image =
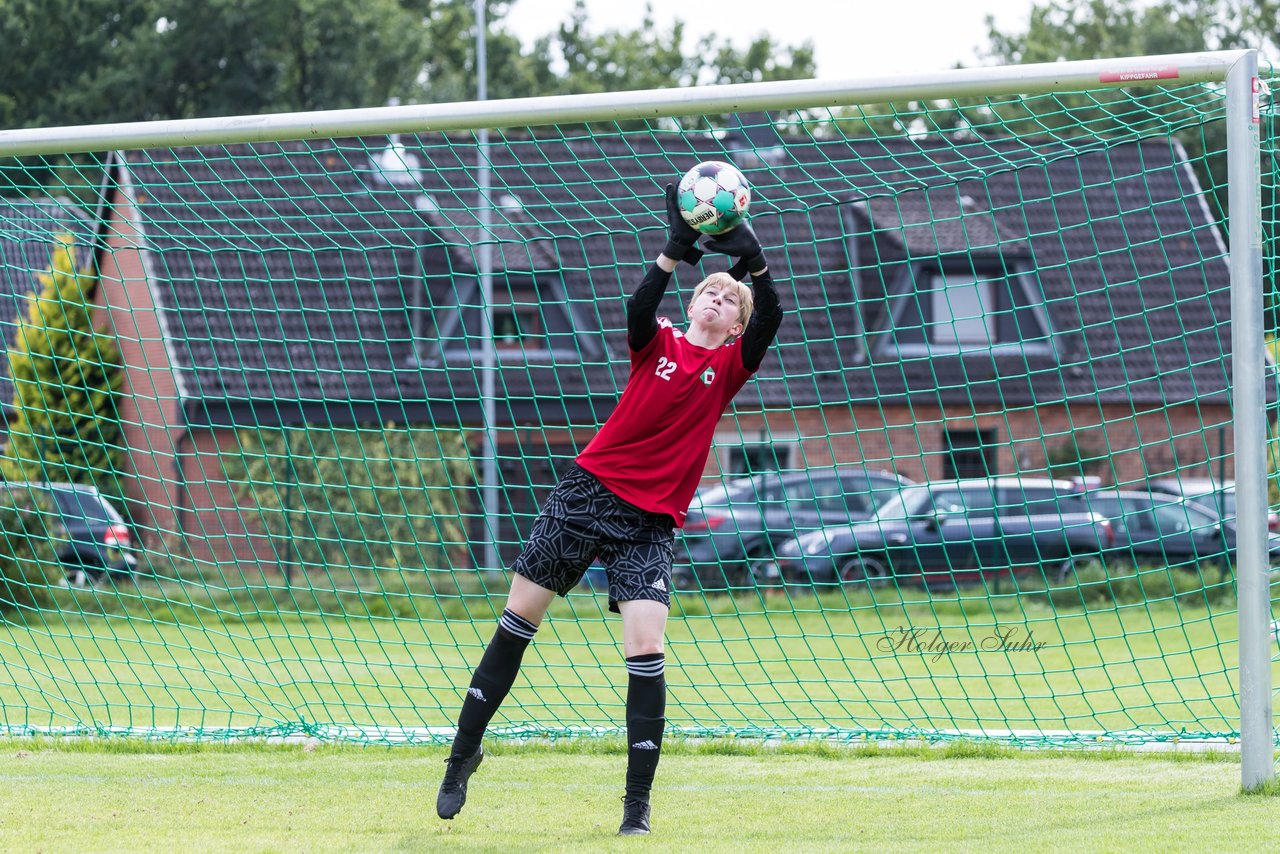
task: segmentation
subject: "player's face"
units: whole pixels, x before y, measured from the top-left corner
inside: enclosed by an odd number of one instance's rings
[[[742,326],[739,321],[741,306],[740,296],[736,289],[716,285],[711,285],[703,291],[693,303],[689,313],[690,321],[711,331],[722,334],[727,338],[741,334]]]

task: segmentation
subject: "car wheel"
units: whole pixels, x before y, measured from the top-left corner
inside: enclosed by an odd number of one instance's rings
[[[772,542],[767,541],[754,547],[749,552],[746,559],[747,567],[747,581],[757,587],[775,587],[780,586],[780,578],[777,572],[776,558]]]
[[[838,570],[839,580],[844,586],[867,586],[871,587],[882,586],[888,583],[891,577],[891,573],[887,562],[880,558],[871,556],[861,556],[850,560],[840,565]]]
[[[1051,574],[1051,581],[1055,584],[1060,585],[1065,584],[1075,579],[1079,570],[1097,564],[1098,560],[1096,557],[1075,556],[1068,558],[1054,568]]]
[[[677,565],[673,568],[672,575],[672,585],[674,589],[681,591],[697,591],[701,586],[696,574],[691,567],[684,565]]]
[[[753,586],[754,581],[752,561],[748,556],[731,562],[726,561],[721,566],[723,585],[730,589],[740,589]]]
[[[776,561],[772,559],[765,559],[752,562],[750,569],[753,582],[757,588],[781,588],[785,586]]]
[[[96,568],[81,564],[82,565],[68,565],[64,567],[65,586],[76,588],[93,588],[101,581],[105,574],[100,568]]]

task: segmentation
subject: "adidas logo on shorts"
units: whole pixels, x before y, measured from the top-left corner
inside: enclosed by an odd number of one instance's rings
[[[467,694],[482,702],[488,702],[482,691],[476,687],[469,687]]]
[[[650,750],[657,750],[658,746],[651,740],[646,740],[634,743],[630,746],[635,749]]]
[[[650,586],[655,589],[662,591],[667,591],[667,586],[664,580],[660,578],[654,581]]]

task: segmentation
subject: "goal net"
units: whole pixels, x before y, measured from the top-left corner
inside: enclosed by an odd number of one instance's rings
[[[212,120],[119,127],[94,141],[4,146],[0,211],[0,327],[8,355],[0,385],[8,429],[1,465],[0,720],[8,732],[315,737],[376,742],[448,740],[463,691],[502,610],[510,568],[549,492],[610,413],[628,377],[625,302],[666,241],[663,189],[700,160],[733,162],[752,184],[751,222],[767,252],[786,316],[772,351],[721,421],[688,522],[678,536],[667,646],[669,730],[687,736],[994,739],[1031,745],[1227,740],[1239,735],[1237,544],[1263,540],[1247,491],[1237,424],[1233,355],[1263,371],[1262,352],[1233,353],[1227,100],[1221,59],[1168,58],[1063,65],[1066,89],[1044,68],[980,70],[840,87],[782,84],[677,92],[536,100],[497,119],[469,104],[318,115],[310,132],[264,116],[251,134]],[[621,733],[626,677],[605,566],[593,565],[576,591],[554,605],[492,730],[503,737]],[[659,313],[682,326],[693,287],[730,260],[711,254],[677,272]],[[1267,146],[1261,181],[1269,201],[1278,176]],[[1269,100],[1258,97],[1262,137],[1274,139]]]

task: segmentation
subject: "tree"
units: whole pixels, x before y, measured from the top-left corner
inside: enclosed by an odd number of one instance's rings
[[[55,509],[39,498],[22,489],[0,490],[0,619],[13,623],[25,623],[25,611],[53,605],[52,592],[61,573],[56,551],[67,535]]]
[[[1167,0],[1151,5],[1132,0],[1050,0],[1032,7],[1028,29],[1024,32],[1003,33],[996,29],[992,16],[987,18],[990,45],[986,55],[1003,63],[1019,64],[1114,57],[1156,55],[1238,47],[1247,39],[1244,5],[1233,0]]]
[[[129,3],[103,0],[0,0],[0,76],[7,84],[0,96],[0,118],[6,127],[32,127],[187,118],[380,105],[392,97],[412,94],[430,47],[422,22],[430,0],[135,0]],[[68,194],[92,205],[102,172],[96,155],[21,157],[15,167],[0,168],[0,192],[9,195]]]
[[[539,67],[565,68],[545,94],[604,92],[705,84],[754,82],[809,77],[816,73],[812,43],[791,47],[778,44],[767,34],[757,36],[743,51],[723,43],[721,36],[712,32],[697,40],[691,53],[685,53],[686,31],[684,21],[675,18],[668,31],[657,28],[651,4],[646,4],[646,13],[639,28],[632,30],[609,30],[599,33],[591,32],[583,0],[577,0],[569,20],[538,42],[533,52]]]
[[[131,121],[378,105],[411,91],[431,48],[423,22],[429,0],[136,0],[126,4],[109,0],[0,0],[0,36],[7,49],[0,53],[0,77],[8,84],[0,105],[0,116],[8,127]]]
[[[0,119],[6,127],[37,127],[378,106],[393,102],[461,102],[477,97],[476,18],[472,0],[132,0],[0,0],[0,79],[8,83],[0,95]],[[526,50],[503,22],[512,0],[486,0],[488,96],[494,99],[812,76],[814,69],[812,46],[785,47],[762,35],[741,52],[705,36],[689,55],[684,52],[684,24],[677,20],[668,31],[657,29],[651,10],[638,30],[592,33],[581,1],[568,21]],[[27,157],[0,169],[0,194],[67,193],[91,204],[102,173],[96,155]]]
[[[439,103],[471,100],[477,98],[476,47],[476,19],[472,0],[437,0],[429,3],[430,9],[425,21],[429,51],[416,85],[405,95],[408,100]],[[486,25],[487,95],[491,100],[547,94],[554,83],[555,76],[536,54],[524,51],[519,39],[506,28],[503,20],[511,4],[510,0],[486,0],[485,21]]]
[[[8,443],[0,462],[5,479],[44,482],[66,482],[96,486],[107,498],[121,499],[124,450],[117,406],[124,378],[120,353],[111,335],[94,330],[90,295],[96,284],[96,277],[77,268],[73,240],[65,234],[54,243],[50,270],[39,276],[41,291],[33,295],[25,317],[18,318],[14,341],[7,354],[14,391]]]
[[[0,78],[8,83],[0,97],[0,121],[10,128],[378,106],[393,98],[403,101],[462,101],[476,97],[474,3],[470,0],[132,0],[0,0]],[[650,9],[640,29],[591,33],[581,1],[568,21],[527,51],[503,23],[511,0],[486,0],[487,54],[491,70],[489,97],[501,98],[797,77],[814,73],[812,46],[784,47],[765,34],[743,50],[717,45],[713,34],[702,39],[690,54],[683,53],[684,25],[677,20],[668,32],[657,29]]]
[[[139,34],[137,65],[123,70],[123,89],[138,92],[137,109],[161,117],[349,108],[380,105],[411,89],[429,50],[418,3],[381,0],[167,0],[156,3],[159,16],[153,31]]]
[[[280,559],[282,570],[291,583],[294,568],[350,569],[441,570],[466,564],[466,522],[475,481],[463,432],[390,423],[338,427],[328,424],[239,430],[237,450],[223,455],[223,466],[240,500],[253,505]]]

